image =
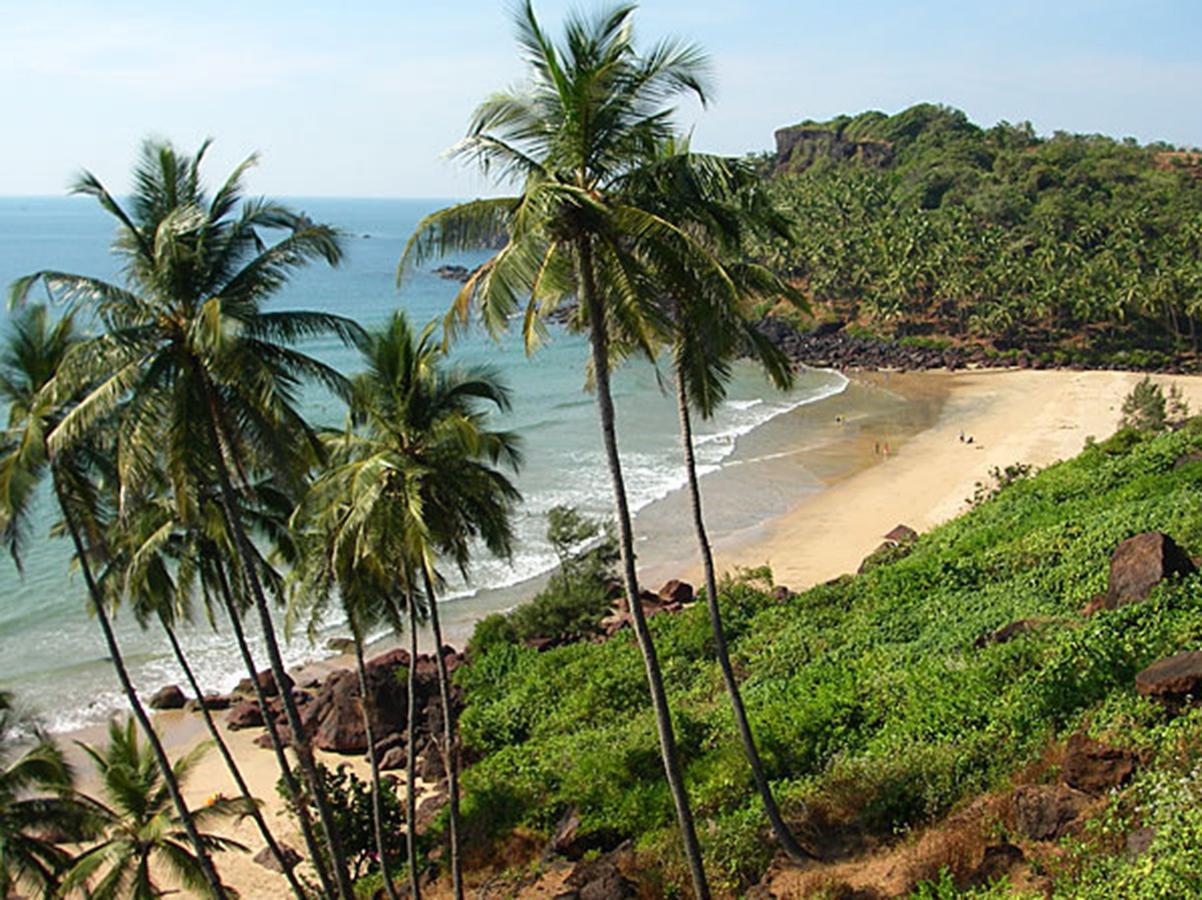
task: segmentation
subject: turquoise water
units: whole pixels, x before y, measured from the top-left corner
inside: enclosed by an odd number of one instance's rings
[[[518,545],[512,561],[479,558],[469,583],[452,585],[447,610],[462,609],[462,617],[511,605],[529,580],[548,570],[555,560],[542,535],[546,509],[566,502],[598,517],[610,513],[609,478],[603,461],[592,396],[583,391],[586,346],[581,338],[559,332],[533,357],[526,357],[517,335],[498,343],[474,331],[457,344],[454,357],[466,363],[487,362],[502,371],[514,394],[514,409],[498,423],[523,436],[527,462],[517,481],[526,501],[517,515]],[[38,538],[28,552],[23,580],[8,560],[0,561],[0,688],[14,691],[57,731],[95,722],[122,705],[97,629],[86,614],[82,580],[70,570],[67,543],[44,538],[54,518],[49,504],[42,504]],[[419,324],[440,316],[459,285],[425,272],[417,273],[398,293],[394,269],[407,237],[421,216],[445,203],[438,200],[346,200],[297,198],[289,201],[318,221],[334,224],[346,232],[347,261],[338,269],[313,267],[302,274],[270,307],[331,310],[374,326],[400,306]],[[112,221],[87,199],[0,199],[0,284],[7,286],[16,276],[47,267],[113,278],[116,266],[108,251]],[[643,362],[626,366],[614,378],[620,441],[632,506],[636,511],[661,500],[683,484],[673,399],[663,395],[654,367]],[[788,396],[771,390],[752,368],[739,368],[728,403],[715,420],[698,426],[698,453],[702,471],[716,476],[731,459],[741,437],[803,404],[841,391],[847,381],[833,372],[808,372]],[[138,685],[147,690],[180,678],[157,631],[142,632],[130,615],[117,615],[120,640]],[[227,632],[199,624],[187,632],[185,642],[207,689],[228,690],[243,674]],[[306,348],[346,373],[356,369],[355,354],[333,342],[315,342]],[[314,395],[307,410],[313,421],[338,424],[343,413],[334,401]],[[287,646],[291,663],[323,655],[323,647],[298,638]],[[472,265],[483,255],[448,261]],[[337,633],[338,622],[331,622],[327,633]]]

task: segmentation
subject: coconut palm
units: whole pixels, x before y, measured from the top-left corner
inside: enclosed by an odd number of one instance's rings
[[[184,674],[209,733],[237,787],[247,813],[251,817],[298,900],[305,900],[306,894],[253,797],[237,763],[212,716],[195,673],[185,654],[177,633],[180,623],[190,623],[194,616],[194,603],[205,562],[198,545],[204,540],[196,528],[190,529],[178,522],[171,499],[157,492],[139,502],[135,510],[125,512],[112,526],[110,539],[111,557],[100,582],[111,587],[115,595],[113,603],[128,600],[140,625],[145,629],[151,621],[157,621],[167,638],[178,666]],[[207,619],[215,624],[208,593],[204,592]]]
[[[308,607],[311,639],[332,602],[337,602],[350,629],[354,646],[368,759],[370,764],[374,839],[385,890],[390,900],[398,900],[385,839],[379,763],[375,745],[373,692],[369,683],[363,648],[370,634],[384,626],[398,633],[402,627],[402,608],[410,592],[406,590],[405,567],[392,565],[392,558],[377,552],[362,556],[341,544],[347,538],[340,527],[351,513],[349,496],[346,504],[333,509],[324,509],[310,522],[298,523],[301,531],[298,563],[291,573],[290,617],[303,607]],[[411,877],[416,878],[417,865],[415,844],[410,840],[407,844]],[[412,797],[414,786],[411,780],[406,783],[407,798]],[[380,540],[380,551],[397,549]],[[409,665],[409,681],[413,680],[415,665]]]
[[[239,165],[216,192],[209,194],[199,173],[208,142],[192,157],[180,154],[167,142],[147,141],[134,172],[134,190],[126,210],[89,172],[78,178],[73,191],[92,197],[118,221],[114,251],[122,263],[123,284],[50,270],[36,272],[14,283],[11,297],[20,304],[38,282],[59,300],[85,304],[106,330],[74,352],[67,382],[104,376],[59,425],[50,439],[51,450],[71,447],[96,422],[120,411],[116,463],[122,485],[144,482],[150,469],[162,464],[180,509],[199,492],[192,487],[216,479],[219,499],[235,549],[234,561],[255,605],[274,677],[282,685],[286,678],[269,605],[241,508],[259,470],[299,488],[299,476],[320,448],[315,434],[296,408],[301,385],[312,380],[340,393],[347,385],[336,371],[294,348],[301,339],[328,334],[353,343],[361,332],[348,318],[317,312],[268,312],[262,307],[298,270],[315,261],[337,265],[343,254],[337,232],[277,203],[243,199],[243,178],[254,157]],[[323,887],[347,900],[354,895],[339,839],[294,698],[287,690],[280,692],[300,767],[316,806],[338,884]]]
[[[19,889],[35,890],[48,899],[56,893],[60,874],[69,866],[70,856],[57,844],[65,840],[82,840],[86,834],[87,815],[73,794],[74,775],[58,747],[45,735],[15,714],[10,693],[0,691],[0,897],[8,897]],[[13,753],[13,747],[27,745],[21,754]]]
[[[511,549],[510,511],[519,495],[497,465],[516,468],[521,459],[514,435],[488,428],[485,408],[508,409],[508,393],[489,369],[448,369],[430,326],[415,336],[403,314],[396,313],[381,331],[369,335],[362,348],[367,370],[354,379],[350,427],[329,439],[329,467],[321,471],[296,512],[297,527],[320,536],[317,590],[297,592],[296,598],[326,598],[338,587],[355,633],[372,620],[397,624],[402,605],[408,608],[412,654],[416,657],[417,596],[422,596],[434,631],[443,728],[442,742],[449,783],[451,862],[455,894],[462,896],[454,719],[437,611],[438,558],[446,558],[466,573],[475,540],[492,552],[507,557]],[[409,784],[414,756],[413,685],[410,681]]]
[[[73,378],[74,389],[59,382],[69,358],[83,346],[70,314],[51,324],[45,307],[35,304],[14,317],[0,357],[0,397],[9,403],[9,416],[0,463],[0,529],[18,565],[23,538],[28,532],[32,500],[39,480],[48,474],[87,589],[91,612],[95,615],[120,685],[138,723],[146,734],[170,796],[213,896],[220,898],[227,896],[175,779],[169,759],[136,692],[111,625],[102,590],[93,576],[93,567],[106,558],[95,516],[101,498],[96,486],[98,469],[109,474],[109,446],[98,449],[96,440],[78,440],[69,448],[56,448],[52,439],[64,419],[72,415],[90,382]]]
[[[456,153],[521,186],[517,196],[473,201],[435,213],[420,222],[399,263],[400,276],[439,254],[492,244],[500,235],[505,245],[472,275],[457,295],[448,324],[464,323],[474,303],[489,330],[497,332],[524,309],[522,329],[529,350],[534,348],[543,334],[543,318],[571,293],[580,301],[574,321],[590,335],[591,371],[614,498],[625,593],[646,670],[665,771],[696,895],[703,899],[709,892],[682,773],[658,659],[639,600],[630,515],[616,436],[610,382],[611,340],[615,334],[651,355],[666,325],[644,287],[647,264],[684,273],[707,266],[707,254],[669,221],[623,200],[622,184],[672,132],[672,99],[685,93],[707,100],[707,61],[697,48],[669,39],[638,53],[631,30],[632,6],[619,6],[592,18],[570,14],[558,45],[546,35],[527,1],[517,13],[517,35],[529,75],[523,87],[495,94],[479,106]]]
[[[788,224],[757,189],[759,178],[746,162],[690,153],[687,140],[664,142],[656,159],[633,174],[624,187],[632,202],[692,231],[697,239],[711,246],[722,261],[726,278],[689,279],[685,285],[674,271],[652,280],[650,287],[664,307],[664,318],[671,324],[670,347],[692,517],[704,574],[707,606],[719,663],[742,746],[775,836],[790,857],[799,860],[809,858],[783,820],[764,769],[735,676],[722,621],[712,547],[705,527],[700,486],[695,462],[691,411],[710,419],[725,398],[733,360],[746,355],[759,361],[776,387],[786,389],[793,381],[787,357],[755,328],[753,309],[758,303],[783,301],[805,309],[801,295],[765,268],[742,260],[742,249],[750,235],[788,237]]]
[[[63,879],[64,890],[79,890],[92,900],[116,900],[121,897],[148,900],[173,893],[156,885],[151,864],[159,864],[184,887],[193,891],[203,890],[207,881],[199,857],[185,845],[187,840],[152,752],[139,741],[134,721],[129,718],[123,726],[114,720],[109,725],[107,746],[100,748],[79,744],[94,764],[98,774],[103,798],[82,798],[92,817],[98,822],[103,838],[76,857]],[[247,812],[245,802],[214,796],[192,814],[197,829]],[[183,783],[208,748],[203,744],[173,763],[172,771],[176,781]],[[200,832],[203,844],[208,852],[248,849],[235,841],[207,832]]]

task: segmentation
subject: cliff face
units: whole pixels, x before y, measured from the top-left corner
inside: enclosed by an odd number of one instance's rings
[[[775,131],[776,151],[775,173],[800,172],[822,159],[840,162],[852,160],[875,167],[886,167],[893,159],[893,145],[887,141],[871,139],[851,139],[832,129],[809,126],[792,126]]]

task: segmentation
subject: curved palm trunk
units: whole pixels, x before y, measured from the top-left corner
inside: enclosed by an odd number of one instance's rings
[[[173,803],[214,898],[227,900],[228,896],[183,797],[168,756],[147,714],[138,697],[125,665],[98,588],[91,571],[91,566],[76,523],[57,477],[52,476],[55,493],[78,557],[94,612],[100,625],[108,652],[122,688],[136,719],[147,738]]]
[[[674,806],[697,900],[708,900],[710,895],[695,827],[680,767],[666,694],[656,652],[639,599],[631,521],[617,446],[613,401],[610,391],[608,337],[603,309],[596,291],[591,247],[586,237],[577,241],[580,297],[588,312],[590,340],[597,402],[607,462],[612,482],[618,527],[624,587],[637,641],[643,657],[655,716],[664,769]]]
[[[177,662],[180,666],[196,698],[208,731],[219,751],[241,795],[247,803],[249,811],[269,850],[287,879],[297,900],[308,900],[293,870],[288,864],[278,843],[269,828],[233,756],[215,723],[205,702],[203,692],[177,638],[174,628],[164,619],[161,623],[167,635]]]
[[[695,461],[688,399],[681,373],[677,368],[676,376],[678,408],[692,515],[704,571],[707,606],[715,642],[715,655],[721,669],[741,742],[773,831],[779,843],[789,857],[797,861],[813,858],[798,843],[782,817],[763,768],[730,659],[720,610],[712,550],[704,523],[700,490]]]
[[[384,842],[383,817],[379,766],[375,749],[375,740],[371,722],[373,709],[362,645],[362,641],[358,628],[353,628],[356,662],[361,700],[361,709],[368,748],[368,758],[370,763],[372,798],[373,825],[375,842],[385,888],[389,900],[399,900],[391,875]]]
[[[450,854],[454,895],[457,900],[463,900],[462,868],[460,850],[459,827],[458,749],[455,737],[455,726],[452,716],[449,677],[442,651],[442,635],[434,586],[428,569],[423,565],[424,585],[429,606],[429,614],[436,647],[435,652],[441,705],[443,717],[443,739],[444,761],[448,779],[450,839]]]
[[[215,468],[218,475],[223,512],[235,539],[236,557],[246,583],[249,588],[259,617],[268,654],[270,668],[278,686],[299,764],[317,810],[341,900],[355,900],[344,851],[317,768],[309,738],[304,729],[291,691],[286,689],[286,671],[275,634],[274,625],[263,588],[254,565],[250,562],[254,554],[236,507],[233,488],[223,449],[232,445],[224,438],[215,398],[205,385],[209,412],[206,422],[215,455]]]
[[[303,792],[288,761],[280,734],[266,696],[258,679],[258,669],[254,660],[222,564],[215,567],[224,604],[231,623],[243,662],[248,672],[281,773],[286,788],[291,798],[302,798]],[[293,805],[311,863],[321,883],[325,896],[334,897],[335,889],[313,829],[307,805],[297,801]]]
[[[412,900],[420,900],[421,895],[418,874],[415,827],[416,829],[416,734],[417,724],[416,701],[417,627],[417,612],[415,594],[410,590],[407,600],[409,621],[410,647],[410,659],[407,675],[406,795],[406,846],[410,889]]]

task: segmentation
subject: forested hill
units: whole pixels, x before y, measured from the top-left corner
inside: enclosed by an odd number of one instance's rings
[[[982,342],[1000,351],[1020,346],[1043,354],[1050,363],[1096,361],[1100,355],[1143,366],[1194,356],[1202,336],[1202,155],[1165,144],[1059,132],[1041,138],[1028,123],[978,127],[960,110],[923,103],[892,116],[877,111],[783,128],[776,132],[776,153],[762,158],[771,193],[796,217],[797,240],[756,248],[764,258],[802,280],[825,317],[848,322],[850,327],[895,337],[920,336],[931,342]]]

